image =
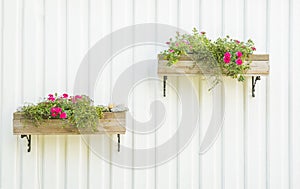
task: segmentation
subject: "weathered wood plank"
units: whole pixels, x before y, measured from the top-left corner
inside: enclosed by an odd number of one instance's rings
[[[269,54],[254,54],[250,55],[250,56],[248,60],[257,61],[269,61]],[[184,55],[185,56],[181,56],[179,60],[180,61],[182,61],[186,60],[190,61],[192,59],[188,56]],[[158,54],[158,59],[160,60],[164,60],[164,58],[163,54]]]
[[[163,58],[163,55],[159,54],[158,57],[158,74],[162,75],[166,75],[175,76],[184,74],[189,75],[210,74],[210,69],[200,69],[193,60],[192,60],[187,56],[182,56],[179,61],[175,64],[171,66],[167,65],[168,61]],[[252,61],[250,65],[250,70],[245,74],[246,76],[257,75],[268,75],[269,73],[269,55],[267,54],[263,54],[259,55],[251,55],[249,59],[250,60]]]
[[[117,113],[109,112],[104,112],[104,118],[100,119],[95,130],[93,130],[90,128],[76,128],[75,126],[69,125],[66,120],[52,119],[46,120],[42,122],[37,127],[31,120],[25,119],[21,112],[14,113],[13,126],[13,133],[16,135],[26,134],[27,135],[79,135],[84,134],[88,135],[109,134],[125,134],[126,130],[125,126],[126,124],[126,112],[115,112]]]

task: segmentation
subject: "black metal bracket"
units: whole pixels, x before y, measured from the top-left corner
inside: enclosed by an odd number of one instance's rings
[[[252,97],[255,97],[255,90],[256,82],[259,80],[261,80],[260,76],[255,76],[257,77],[253,76],[252,77]]]
[[[163,76],[163,97],[166,97],[166,86],[167,76]]]
[[[27,152],[30,152],[31,150],[31,135],[21,135],[21,138],[26,138],[28,143],[28,147]]]
[[[120,152],[120,134],[117,134],[118,140],[118,152]]]

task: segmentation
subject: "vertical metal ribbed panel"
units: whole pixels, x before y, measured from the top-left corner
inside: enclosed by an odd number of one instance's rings
[[[300,166],[300,152],[298,147],[300,143],[299,117],[300,109],[300,69],[297,60],[299,52],[299,37],[300,27],[298,23],[300,3],[294,0],[285,1],[255,0],[210,0],[168,0],[164,1],[106,0],[54,0],[2,0],[0,4],[0,63],[0,189],[54,188],[69,189],[92,189],[96,188],[111,189],[121,188],[130,189],[148,188],[179,189],[191,188],[226,189],[256,188],[261,189],[300,188],[299,171],[295,168]],[[38,101],[41,97],[54,92],[73,92],[76,74],[87,51],[107,35],[124,27],[144,23],[158,23],[171,25],[187,31],[195,27],[207,32],[208,36],[214,39],[227,34],[234,38],[245,39],[252,38],[256,44],[257,53],[269,53],[271,69],[269,77],[263,77],[256,87],[256,98],[251,98],[251,77],[243,84],[224,77],[225,95],[225,110],[226,114],[223,130],[212,148],[203,155],[199,155],[199,147],[205,133],[212,111],[212,98],[206,81],[199,77],[168,77],[167,98],[162,98],[162,84],[157,75],[155,64],[139,70],[134,65],[145,60],[154,59],[164,47],[151,44],[127,48],[112,57],[99,77],[94,90],[90,86],[86,86],[87,93],[92,93],[97,104],[111,104],[113,89],[122,73],[127,69],[132,73],[127,79],[134,86],[128,95],[128,104],[132,117],[126,121],[133,129],[138,129],[139,125],[136,121],[145,122],[150,121],[150,125],[159,125],[160,114],[167,113],[165,118],[157,131],[146,134],[128,132],[120,138],[123,146],[134,149],[157,147],[167,141],[176,133],[181,121],[182,111],[186,111],[191,117],[199,116],[198,125],[189,144],[179,155],[165,163],[143,169],[123,168],[103,159],[86,144],[85,138],[74,136],[32,136],[32,153],[26,153],[26,142],[19,137],[12,135],[12,113],[24,102]],[[97,142],[100,152],[112,160],[118,156],[116,149],[115,137],[111,140],[104,136],[98,136]],[[123,157],[125,161],[134,166],[138,163],[138,153],[134,152],[129,156]],[[161,154],[145,154],[145,160],[157,162]],[[185,101],[191,109],[182,110],[182,99],[177,95],[182,92]],[[144,80],[138,83],[133,83],[141,74],[145,78],[156,76],[150,81]],[[164,113],[157,105],[151,106],[156,99],[164,105]],[[197,101],[189,100],[189,95],[197,90]],[[191,110],[199,105],[199,115]],[[157,38],[160,34],[153,31],[153,38]],[[108,55],[113,47],[107,47]],[[178,148],[180,137],[174,147]],[[136,40],[133,33],[132,43]]]

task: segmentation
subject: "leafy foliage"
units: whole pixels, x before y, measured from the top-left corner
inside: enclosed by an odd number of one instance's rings
[[[255,49],[253,41],[249,39],[247,42],[241,42],[237,40],[231,39],[228,35],[224,38],[218,38],[217,40],[213,41],[208,38],[204,32],[199,33],[194,27],[192,34],[180,34],[177,32],[175,39],[171,38],[169,42],[166,43],[170,46],[167,50],[163,51],[164,58],[168,60],[168,65],[170,66],[178,62],[181,56],[186,55],[193,57],[192,54],[196,55],[195,61],[200,62],[204,62],[211,65],[206,65],[206,67],[213,68],[220,68],[223,74],[230,77],[239,79],[237,81],[245,81],[244,75],[250,68],[249,64],[252,62],[245,63],[245,60],[257,49]]]
[[[21,112],[24,113],[25,118],[28,119],[33,120],[36,125],[40,125],[41,121],[49,119],[61,119],[65,120],[70,124],[76,127],[81,128],[85,128],[89,127],[94,129],[98,123],[99,119],[103,118],[103,112],[110,110],[104,106],[93,106],[90,98],[86,96],[82,96],[78,95],[69,97],[68,94],[64,94],[61,96],[59,96],[55,93],[54,95],[50,94],[43,101],[36,104],[32,104],[26,105],[21,108]]]

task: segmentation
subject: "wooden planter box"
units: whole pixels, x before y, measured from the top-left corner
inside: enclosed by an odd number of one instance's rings
[[[41,125],[37,126],[30,120],[24,118],[23,114],[19,112],[15,112],[13,116],[13,134],[16,135],[80,135],[84,134],[88,135],[109,134],[125,134],[126,130],[125,126],[126,120],[126,112],[115,112],[117,113],[109,112],[104,112],[104,118],[100,119],[97,125],[97,129],[94,131],[90,128],[76,128],[75,126],[69,125],[66,120],[55,119],[51,119],[47,120],[41,122]]]
[[[163,55],[159,54],[158,57],[158,73],[159,75],[170,76],[176,76],[184,74],[187,75],[195,75],[199,76],[199,74],[210,74],[208,73],[203,73],[197,65],[196,67],[196,63],[187,56],[182,56],[179,61],[175,64],[171,66],[168,66],[167,63],[168,61],[163,58]],[[250,66],[250,70],[247,72],[246,76],[261,75],[268,75],[269,73],[269,55],[267,54],[256,54],[258,55],[253,55],[249,57],[249,60],[253,60]]]

